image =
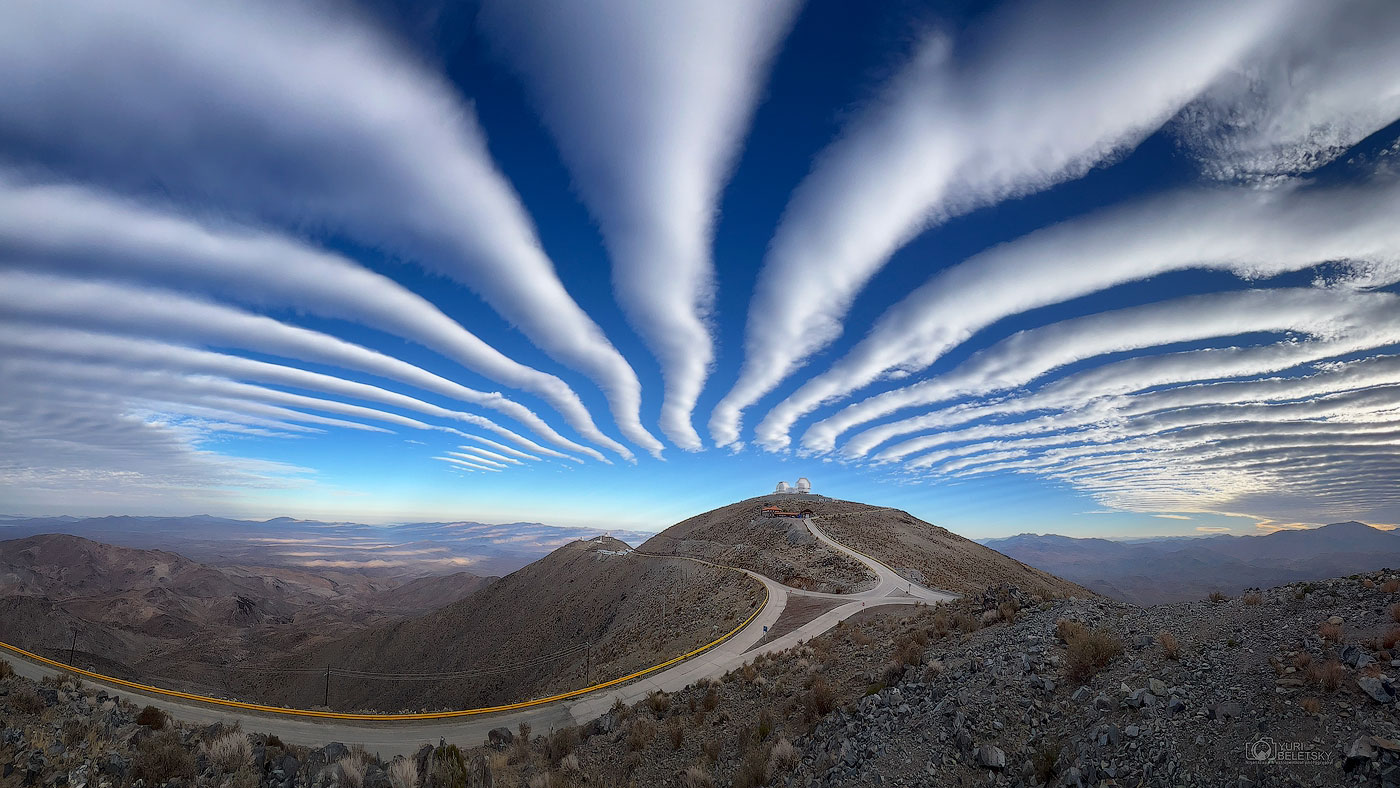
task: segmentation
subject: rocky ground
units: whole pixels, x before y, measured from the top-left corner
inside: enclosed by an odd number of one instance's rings
[[[869,612],[783,654],[757,660],[724,678],[613,711],[584,726],[553,731],[497,730],[489,741],[462,748],[428,741],[415,757],[384,762],[351,746],[333,744],[312,752],[241,731],[169,725],[163,732],[138,724],[138,710],[67,680],[40,687],[14,676],[0,680],[0,787],[194,788],[420,788],[612,786],[1071,786],[1400,786],[1400,720],[1396,719],[1400,657],[1400,576],[1378,573],[1249,593],[1240,597],[1143,608],[1096,598],[1047,599],[1004,585],[947,605],[894,613]]]

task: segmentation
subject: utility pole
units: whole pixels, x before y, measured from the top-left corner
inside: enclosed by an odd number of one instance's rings
[[[585,648],[586,652],[586,674],[585,683],[590,682],[592,677],[591,672],[591,642],[587,643]]]
[[[329,695],[330,683],[331,669],[329,665],[327,665],[325,675],[325,681],[324,706],[329,710]]]
[[[74,663],[77,632],[76,627],[72,632],[72,639],[70,645],[70,653],[68,663],[70,666]]]

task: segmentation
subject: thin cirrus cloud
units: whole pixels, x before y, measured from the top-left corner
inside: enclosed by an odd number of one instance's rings
[[[0,35],[0,69],[12,76],[0,96],[0,140],[40,160],[99,174],[120,186],[134,165],[183,197],[214,200],[232,213],[335,228],[363,242],[397,249],[414,261],[469,287],[550,356],[586,374],[603,389],[618,427],[631,441],[658,455],[663,447],[640,423],[640,383],[631,367],[566,291],[516,194],[492,161],[473,113],[446,82],[348,12],[322,12],[295,4],[211,2],[196,5],[154,0],[115,6],[90,0],[63,0],[55,3],[23,3],[11,9]]]
[[[0,348],[30,352],[41,356],[116,363],[141,369],[161,369],[192,374],[208,374],[232,379],[253,380],[326,393],[415,411],[437,418],[463,422],[487,430],[527,448],[577,462],[576,458],[554,451],[478,415],[449,409],[379,387],[298,368],[160,342],[65,329],[1,323]]]
[[[522,75],[574,176],[580,193],[598,221],[612,259],[614,292],[627,315],[660,362],[665,388],[660,419],[661,430],[682,449],[699,450],[703,444],[692,423],[692,414],[714,357],[713,340],[706,321],[713,304],[714,274],[710,251],[717,196],[731,168],[756,105],[768,65],[795,18],[801,0],[708,0],[703,2],[661,3],[632,0],[595,0],[564,3],[500,0],[486,3],[478,20],[501,54]]]
[[[292,306],[312,313],[368,325],[417,342],[490,379],[538,395],[553,406],[587,440],[629,457],[626,448],[601,432],[573,390],[560,379],[510,359],[462,327],[422,297],[393,281],[346,259],[274,233],[225,225],[216,227],[81,186],[28,181],[12,173],[0,173],[0,247],[11,259],[36,261],[44,271],[65,270],[80,274],[169,280],[217,291],[222,296],[261,306]]]
[[[973,208],[1044,189],[1077,176],[1153,133],[1274,30],[1293,4],[1276,2],[1129,4],[1087,4],[1069,9],[1028,1],[993,15],[965,53],[940,34],[931,35],[878,102],[855,120],[845,134],[819,157],[811,173],[797,188],[776,231],[750,306],[743,365],[737,382],[712,413],[709,428],[719,444],[737,441],[741,413],[839,335],[844,317],[855,296],[896,250],[929,226]]]
[[[1363,186],[1286,188],[1263,192],[1252,190],[1189,190],[1132,203],[1038,231],[1023,238],[994,247],[940,273],[883,313],[868,335],[826,371],[815,376],[769,413],[761,430],[768,445],[784,446],[791,423],[821,402],[852,391],[892,371],[912,372],[927,366],[986,327],[1015,314],[1169,272],[1195,268],[1223,270],[1251,279],[1308,269],[1332,261],[1347,261],[1344,271],[1349,287],[1375,287],[1393,283],[1400,274],[1400,230],[1392,219],[1400,205],[1400,184],[1388,179]],[[826,449],[843,430],[893,411],[881,402],[900,407],[898,394],[859,403],[807,431],[803,445],[816,450]],[[968,300],[966,293],[983,294]]]
[[[228,347],[241,347],[277,355],[363,371],[408,383],[462,401],[496,409],[530,426],[545,439],[568,449],[603,459],[600,453],[562,437],[530,411],[498,394],[475,391],[403,361],[332,336],[226,306],[171,292],[95,280],[81,280],[15,271],[0,271],[0,313],[25,317],[59,319],[71,324],[112,328],[156,336],[191,338]]]

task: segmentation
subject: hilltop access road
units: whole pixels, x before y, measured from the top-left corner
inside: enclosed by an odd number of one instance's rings
[[[830,630],[840,621],[869,608],[890,605],[926,604],[955,599],[957,595],[927,588],[902,578],[881,562],[834,541],[805,516],[804,522],[809,531],[825,545],[862,563],[876,575],[876,586],[863,592],[841,595],[812,592],[786,586],[751,570],[705,563],[743,573],[764,584],[768,602],[739,630],[717,645],[677,664],[635,680],[567,699],[505,711],[421,721],[381,721],[299,716],[292,710],[274,713],[241,709],[147,692],[95,680],[89,682],[139,705],[154,705],[189,723],[240,722],[244,730],[274,734],[285,741],[316,747],[330,742],[359,743],[382,758],[413,753],[420,745],[444,740],[464,746],[480,746],[489,730],[499,727],[514,729],[526,722],[536,732],[585,723],[605,713],[618,699],[625,704],[637,703],[654,690],[673,692],[706,678],[721,676],[762,654],[776,653]],[[761,643],[794,595],[839,599],[845,602],[775,639]],[[36,680],[59,671],[53,666],[0,650],[20,675]],[[675,556],[648,556],[673,560],[699,560]]]

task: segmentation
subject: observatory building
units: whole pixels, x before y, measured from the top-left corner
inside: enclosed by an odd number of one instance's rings
[[[811,482],[805,477],[801,477],[797,481],[795,486],[791,486],[785,481],[778,481],[774,494],[811,494]]]

